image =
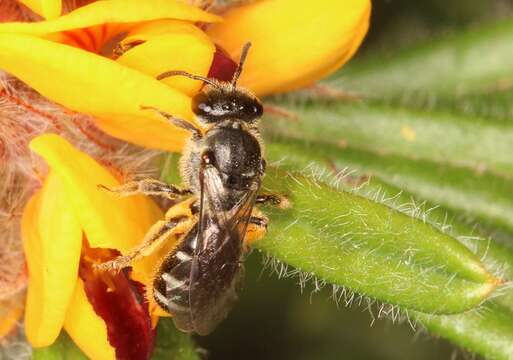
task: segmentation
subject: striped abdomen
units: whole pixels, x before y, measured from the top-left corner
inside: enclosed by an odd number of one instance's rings
[[[197,226],[193,227],[183,240],[174,253],[164,260],[154,281],[154,298],[161,307],[171,313],[176,326],[183,331],[190,332],[194,331],[201,335],[205,335],[211,332],[227,315],[237,298],[236,291],[243,270],[240,260],[242,249],[242,239],[210,223],[199,235],[206,237],[198,242],[197,235]],[[206,245],[201,249],[194,249],[197,243]]]

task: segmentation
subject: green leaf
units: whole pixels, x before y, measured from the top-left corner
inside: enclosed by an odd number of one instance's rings
[[[37,348],[33,349],[33,360],[86,360],[88,359],[74,343],[66,333],[62,331],[57,340],[50,346],[42,348]]]
[[[465,348],[482,355],[489,359],[501,359],[506,360],[511,359],[511,354],[513,354],[513,313],[510,308],[496,303],[490,303],[476,311],[462,314],[439,316],[416,313],[412,315],[424,325],[430,332],[444,337]]]
[[[157,330],[157,340],[154,352],[152,358],[154,360],[166,360],[170,359],[177,360],[199,360],[200,356],[197,352],[197,347],[189,335],[179,331],[174,325],[170,318],[160,318]]]
[[[337,146],[316,141],[304,141],[278,138],[274,137],[267,145],[267,155],[270,161],[279,161],[282,166],[289,166],[294,169],[302,169],[312,163],[325,168],[343,169],[347,167],[353,170],[358,170],[364,174],[378,175],[382,180],[431,203],[444,206],[479,219],[481,223],[491,225],[513,233],[513,179],[508,179],[499,175],[494,175],[487,172],[479,174],[472,170],[460,167],[451,167],[446,165],[424,160],[416,160],[408,157],[384,154],[355,149],[351,147],[342,148]]]
[[[431,315],[408,310],[409,316],[418,321],[432,333],[444,337],[469,350],[494,359],[509,359],[512,352],[513,340],[513,289],[503,289],[490,303],[465,313],[453,315]],[[373,198],[394,199],[386,202],[388,205],[408,214],[415,212],[420,218],[427,214],[425,221],[439,227],[443,227],[445,231],[467,246],[489,269],[493,269],[505,279],[513,280],[513,249],[497,243],[492,239],[486,239],[489,230],[464,224],[454,211],[426,204],[420,209],[421,200],[414,200],[413,195],[390,184],[379,175],[375,175],[370,179],[366,179],[366,184],[355,190],[360,194]],[[333,163],[339,163],[335,159],[342,158],[352,166],[355,162],[357,168],[369,169],[368,162],[355,161],[366,157],[353,155],[358,151],[348,153],[339,149],[331,149],[325,145],[311,144],[303,148],[297,143],[283,140],[279,143],[270,143],[268,149],[270,158],[281,158],[280,166],[290,169],[304,169],[308,165],[309,171],[329,173],[333,171]],[[355,182],[367,173],[357,171],[339,183],[350,189],[355,187]],[[387,175],[386,180],[394,178]],[[383,160],[378,157],[375,162]],[[346,156],[340,156],[342,152]]]
[[[334,188],[318,180],[298,174],[284,173],[277,170],[269,170],[265,185],[266,190],[283,193],[291,199],[292,206],[289,210],[267,209],[271,222],[267,236],[254,245],[285,263],[312,274],[329,283],[347,287],[361,294],[406,308],[431,313],[457,313],[476,307],[488,297],[499,282],[483,266],[477,257],[455,239],[441,232],[432,226],[379,203]]]
[[[264,121],[265,129],[269,132],[299,139],[323,142],[365,150],[378,154],[398,155],[408,159],[421,159],[453,166],[466,166],[477,173],[486,171],[511,177],[513,173],[513,123],[487,120],[482,118],[461,116],[443,112],[414,110],[373,103],[360,102],[344,103],[331,103],[296,101],[290,98],[277,104],[299,116],[296,121],[269,118]]]
[[[342,70],[336,78],[327,83],[372,98],[407,100],[411,98],[439,96],[451,97],[473,92],[480,92],[502,87],[512,81],[513,71],[510,61],[513,57],[513,21],[509,19],[500,23],[496,23],[436,39],[414,47],[386,53],[371,53],[364,59],[354,61]]]
[[[331,152],[330,157],[339,152],[334,163],[340,166],[345,165],[378,175],[382,179],[433,203],[443,204],[458,212],[458,218],[470,213],[490,227],[507,228],[511,234],[513,200],[511,193],[513,168],[510,160],[504,159],[512,153],[511,92],[492,92],[511,88],[513,71],[509,61],[513,52],[509,45],[513,37],[513,21],[507,21],[440,39],[433,39],[430,43],[381,56],[371,55],[367,60],[357,61],[342,71],[339,77],[329,82],[332,86],[369,98],[383,100],[386,104],[371,103],[366,110],[364,105],[341,105],[341,109],[330,109],[331,114],[315,113],[316,120],[321,120],[322,135],[317,134],[315,139],[334,143],[338,140],[369,152],[353,150]],[[491,359],[511,359],[513,347],[513,293],[511,289],[476,311],[461,314],[440,316],[409,312],[431,332],[447,338],[461,346]],[[501,269],[502,276],[507,279],[513,279],[513,257],[511,249],[481,238],[458,237],[470,247],[475,247],[486,266]],[[324,119],[331,116],[332,122],[338,117],[340,132],[333,132],[334,127],[326,128]],[[303,128],[303,138],[318,130],[319,124],[307,119],[311,126]],[[438,208],[429,215],[442,222],[444,209]],[[469,229],[457,221],[452,221],[453,227],[462,232]],[[313,144],[309,150],[316,149],[319,144]],[[350,121],[344,118],[349,113]]]
[[[497,291],[493,299],[476,309],[461,314],[447,315],[432,315],[412,311],[408,311],[409,316],[421,323],[431,333],[443,337],[468,350],[479,354],[488,359],[510,359],[513,352],[513,288],[507,287]],[[513,249],[509,247],[496,242],[493,238],[487,238],[488,229],[479,228],[463,223],[455,213],[441,207],[433,207],[429,204],[425,204],[425,209],[431,209],[427,217],[427,221],[439,224],[444,224],[448,231],[476,254],[489,269],[495,269],[494,273],[499,274],[504,279],[510,282],[513,278]],[[366,187],[361,189],[362,193],[374,193],[378,188],[383,197],[393,197],[396,204],[405,204],[408,200],[411,201],[411,195],[403,191],[398,194],[399,190],[374,177]],[[375,189],[369,191],[368,186]]]

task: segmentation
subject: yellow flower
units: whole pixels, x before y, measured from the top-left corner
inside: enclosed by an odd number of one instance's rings
[[[103,0],[92,3],[60,17],[61,2],[57,0],[23,0],[25,4],[48,20],[35,23],[0,23],[0,68],[17,77],[49,99],[71,110],[91,115],[102,130],[113,136],[142,146],[180,152],[189,134],[163,120],[152,112],[140,110],[142,105],[155,107],[194,123],[190,100],[202,87],[201,82],[179,77],[156,81],[156,75],[169,70],[182,70],[199,75],[223,79],[231,77],[236,65],[232,59],[238,57],[244,43],[251,41],[253,46],[239,84],[261,96],[304,87],[333,72],[349,60],[360,44],[367,30],[370,11],[370,0],[259,0],[230,9],[220,17],[178,0]],[[111,359],[125,348],[113,339],[116,328],[102,311],[102,296],[113,296],[127,289],[127,280],[123,274],[102,280],[91,265],[117,255],[115,251],[125,253],[139,243],[150,226],[162,216],[160,209],[147,197],[116,198],[97,190],[98,183],[112,188],[120,184],[109,171],[57,135],[45,135],[32,140],[31,149],[45,159],[50,169],[42,187],[27,204],[23,215],[22,232],[30,279],[25,312],[25,329],[28,340],[35,347],[51,345],[63,327],[86,355],[96,359]],[[149,284],[156,261],[172,246],[172,241],[165,249],[134,264],[130,279],[143,284]],[[154,305],[150,297],[150,315],[164,315],[153,311]],[[6,315],[6,323],[17,314]],[[143,316],[139,308],[133,317]]]
[[[95,116],[98,126],[111,135],[140,145],[176,151],[182,148],[186,134],[183,130],[175,128],[153,114],[140,110],[140,104],[151,104],[180,117],[191,119],[190,98],[187,94],[198,90],[200,85],[187,79],[172,79],[167,83],[161,83],[154,79],[155,75],[166,70],[177,68],[206,75],[211,64],[215,48],[206,35],[192,24],[198,22],[218,21],[218,17],[178,1],[156,0],[143,1],[133,0],[106,0],[93,3],[53,20],[35,23],[0,23],[0,68],[16,76],[48,98],[72,110]],[[130,42],[135,37],[147,41],[143,44],[129,51],[115,61],[100,55],[111,45],[116,38],[125,35],[124,42]]]
[[[247,5],[234,8],[223,15],[224,21],[213,25],[207,32],[212,39],[234,56],[239,52],[242,45],[247,41],[251,41],[253,45],[240,81],[241,85],[250,89],[259,95],[264,95],[297,89],[311,84],[332,73],[349,60],[356,51],[364,37],[368,28],[371,5],[369,0],[270,0],[252,2]]]
[[[47,346],[53,343],[63,327],[82,350],[90,357],[96,359],[109,359],[114,357],[113,340],[107,337],[108,322],[97,315],[98,309],[89,298],[95,294],[86,294],[86,285],[93,286],[104,283],[90,265],[106,260],[106,256],[115,255],[105,249],[114,249],[125,253],[138,244],[151,225],[162,217],[162,212],[149,198],[142,196],[118,198],[99,190],[97,185],[118,186],[119,182],[112,174],[87,155],[81,152],[59,136],[48,134],[35,138],[30,145],[31,149],[45,159],[50,169],[43,186],[32,198],[25,208],[22,221],[22,233],[30,280],[25,311],[25,329],[28,340],[35,347]],[[155,257],[151,256],[134,264],[132,278],[144,284],[148,281],[154,267]],[[112,278],[109,292],[114,292],[121,279]]]
[[[22,233],[24,249],[30,278],[25,309],[25,332],[28,340],[33,347],[43,347],[51,345],[56,339],[63,327],[86,355],[94,359],[111,359],[128,349],[151,352],[153,344],[153,327],[160,316],[170,316],[157,306],[151,295],[152,283],[157,266],[176,245],[175,237],[146,257],[131,264],[132,268],[129,279],[123,274],[111,274],[98,271],[92,266],[111,259],[120,253],[125,254],[138,245],[151,226],[163,217],[163,213],[151,199],[145,196],[116,197],[99,189],[98,184],[116,188],[120,183],[110,171],[57,135],[48,134],[33,138],[29,147],[47,162],[49,171],[40,190],[36,192],[25,207],[22,220]],[[0,314],[0,336],[8,331],[17,320],[22,309],[17,301],[4,315]],[[144,286],[138,296],[145,290],[148,304],[140,304],[128,289],[134,285],[132,280]],[[179,212],[190,208],[187,201],[174,206],[170,211]],[[259,237],[250,228],[246,241],[250,243]],[[142,358],[132,353],[121,358]],[[126,334],[120,341],[119,332]],[[127,347],[127,336],[131,340]],[[140,346],[134,346],[142,339]]]
[[[205,76],[223,72],[222,62],[216,62],[216,55],[222,57],[216,47],[224,48],[232,57],[237,57],[244,43],[250,40],[253,44],[240,84],[261,95],[291,90],[310,84],[336,70],[350,58],[358,47],[367,30],[370,10],[370,0],[268,0],[254,1],[228,11],[223,18],[177,0],[103,0],[82,7],[66,15],[36,23],[0,23],[0,68],[18,77],[46,97],[72,110],[93,115],[99,127],[111,135],[143,146],[180,152],[187,136],[186,132],[167,123],[151,112],[140,110],[141,105],[157,107],[178,117],[194,122],[190,107],[192,95],[199,90],[201,83],[183,78],[168,78],[160,83],[154,76],[168,70],[182,70]],[[55,0],[26,0],[27,5],[46,16],[52,18],[59,2]],[[118,58],[113,48],[123,51]]]

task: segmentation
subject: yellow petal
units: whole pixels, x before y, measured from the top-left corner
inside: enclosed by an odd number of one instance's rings
[[[151,23],[132,32],[121,44],[129,44],[134,41],[142,40],[146,42],[129,50],[117,59],[119,63],[147,74],[153,77],[170,70],[182,70],[194,74],[206,76],[209,71],[215,51],[215,47],[207,36],[195,26],[189,23],[174,21],[163,21],[155,23]],[[202,86],[201,82],[178,76],[165,79],[162,82],[190,96],[198,92]]]
[[[107,327],[103,319],[96,314],[92,306],[89,302],[85,293],[83,281],[79,279],[65,320],[64,327],[67,332],[80,349],[91,359],[100,360],[110,360],[115,359],[115,351],[108,341],[107,332]]]
[[[188,120],[192,119],[191,99],[182,93],[159,82],[149,76],[105,58],[68,46],[31,36],[14,34],[0,34],[0,68],[19,78],[48,98],[72,110],[96,116],[98,126],[111,135],[115,137],[147,147],[180,152],[189,134],[185,131],[173,126],[152,111],[139,109],[141,105],[156,107],[173,115]]]
[[[41,191],[32,198],[24,211],[22,223],[22,228],[24,247],[29,273],[29,283],[26,306],[25,319],[25,329],[27,338],[33,347],[49,346],[59,335],[76,284],[82,240],[82,231],[71,206],[68,196],[62,192],[62,183],[54,173],[50,172]]]
[[[218,16],[205,12],[198,8],[176,0],[105,0],[95,2],[77,9],[67,14],[56,19],[41,22],[25,23],[16,23],[16,22],[0,24],[0,32],[10,32],[41,35],[58,32],[89,27],[107,23],[115,23],[122,24],[147,21],[159,19],[168,19],[185,20],[193,22],[213,22],[221,20]],[[32,0],[33,3],[40,2],[50,2],[43,0],[38,1]]]
[[[237,58],[244,43],[251,41],[253,45],[251,49],[239,84],[248,88],[260,95],[292,90],[306,86],[333,72],[345,63],[355,52],[367,31],[371,5],[369,0],[269,0],[253,2],[230,10],[225,14],[223,23],[215,24],[206,32],[233,56]]]
[[[133,25],[128,31],[127,34],[126,39],[135,38],[139,38],[144,40],[151,39],[152,37],[171,33],[175,31],[188,32],[192,32],[195,30],[191,30],[190,26],[194,26],[194,28],[199,29],[193,25],[186,21],[163,19],[149,22],[145,22]]]
[[[47,19],[52,19],[58,17],[61,13],[62,7],[61,0],[20,0],[20,2],[27,6],[36,13]]]
[[[143,196],[119,197],[98,188],[99,184],[109,187],[115,187],[120,185],[119,181],[107,170],[86,154],[76,149],[64,139],[56,135],[48,134],[35,138],[30,144],[30,148],[45,159],[48,164],[62,182],[63,186],[61,192],[65,193],[68,200],[72,205],[76,215],[91,247],[109,248],[118,250],[125,253],[139,243],[151,225],[159,219],[162,215],[161,211],[151,199]]]

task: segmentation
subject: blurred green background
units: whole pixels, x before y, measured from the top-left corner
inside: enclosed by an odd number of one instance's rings
[[[208,359],[284,359],[307,360],[319,359],[328,360],[349,359],[353,360],[376,359],[416,359],[420,360],[437,359],[451,359],[452,354],[463,354],[445,341],[432,338],[426,334],[414,332],[408,323],[394,324],[392,320],[376,319],[372,325],[372,317],[366,307],[357,305],[358,301],[354,299],[352,307],[347,307],[341,302],[338,307],[333,299],[331,286],[327,286],[321,291],[313,293],[314,287],[312,282],[301,292],[297,277],[278,279],[277,273],[269,269],[262,269],[261,255],[255,252],[246,261],[246,283],[239,302],[226,321],[221,324],[212,335],[204,338],[196,337],[197,343],[207,350]],[[373,309],[374,317],[377,317],[377,310]]]
[[[302,292],[297,276],[279,279],[276,271],[262,268],[263,258],[256,250],[246,260],[246,283],[239,302],[227,320],[210,337],[196,337],[197,344],[205,349],[208,359],[214,360],[227,359],[383,359],[431,359],[476,358],[453,346],[444,340],[435,338],[412,328],[407,322],[394,323],[389,319],[378,319],[376,307],[371,315],[364,303],[359,307],[356,301],[348,308],[342,303],[338,306],[333,299],[331,286],[327,286],[323,290],[313,293],[315,288],[311,281]],[[374,0],[370,31],[361,50],[351,64],[377,54],[393,54],[398,49],[452,33],[467,28],[471,29],[513,15],[513,1],[499,0],[492,1],[478,0],[459,1],[455,0]]]

